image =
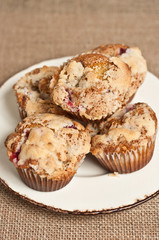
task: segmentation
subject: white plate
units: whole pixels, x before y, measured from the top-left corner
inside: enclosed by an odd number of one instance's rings
[[[156,145],[153,157],[149,164],[142,169],[134,173],[115,176],[106,172],[94,158],[87,156],[84,162],[71,182],[67,186],[60,190],[53,192],[39,192],[29,188],[22,182],[13,165],[8,159],[4,145],[4,142],[8,134],[14,131],[17,124],[20,120],[15,97],[12,88],[13,84],[22,76],[27,72],[35,68],[45,65],[49,66],[54,65],[58,66],[68,59],[68,57],[46,61],[33,66],[23,71],[10,78],[0,89],[0,107],[1,111],[0,116],[0,124],[1,128],[0,133],[0,179],[7,187],[23,198],[36,204],[58,212],[72,212],[78,214],[86,214],[107,213],[129,208],[141,203],[158,194],[159,190],[159,176],[158,172],[159,166],[159,137],[157,133]],[[152,74],[148,72],[145,82],[140,88],[135,97],[133,102],[145,102],[149,104],[157,114],[157,118],[159,118],[159,109],[158,105],[159,99],[159,80]]]

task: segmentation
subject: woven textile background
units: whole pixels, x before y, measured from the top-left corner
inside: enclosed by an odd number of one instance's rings
[[[4,83],[8,78],[17,72],[43,60],[51,59],[75,54],[104,43],[124,43],[140,47],[147,61],[149,70],[159,77],[159,0],[150,0],[152,1],[141,0],[137,1],[131,0],[120,1],[116,0],[100,0],[96,1],[86,0],[77,1],[73,0],[36,0],[0,0],[0,84]],[[58,240],[65,239],[69,240],[73,239],[77,240],[94,239],[159,239],[159,196],[135,208],[118,213],[108,215],[86,216],[81,216],[58,214],[50,212],[26,202],[13,194],[0,183],[0,240],[47,239],[54,239]]]

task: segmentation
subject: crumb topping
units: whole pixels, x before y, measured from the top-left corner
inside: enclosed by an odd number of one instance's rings
[[[126,99],[128,99],[135,94],[140,85],[143,83],[147,70],[147,66],[146,61],[142,55],[142,54],[139,48],[135,47],[130,47],[126,45],[118,44],[110,44],[106,45],[102,45],[90,51],[104,54],[109,58],[114,56],[119,58],[129,66],[131,70],[131,86],[126,96]]]
[[[108,57],[117,57],[121,58],[124,62],[128,64],[131,69],[133,75],[140,73],[145,73],[147,70],[146,62],[142,55],[142,54],[139,48],[135,47],[129,47],[128,45],[116,44],[110,44],[106,45],[102,45],[92,50],[91,50],[94,54],[95,52],[104,54]]]
[[[109,59],[105,56],[101,54],[84,54],[74,58],[65,64],[63,66],[57,77],[57,83],[54,89],[52,94],[53,100],[56,104],[61,106],[65,111],[73,112],[92,120],[100,119],[116,111],[123,103],[125,94],[129,88],[130,82],[130,71],[126,64],[117,58],[113,57],[114,58]]]
[[[74,175],[81,161],[84,157],[90,150],[90,137],[83,126],[77,122],[65,117],[52,114],[40,114],[33,117],[27,117],[18,125],[14,134],[9,135],[6,141],[6,145],[10,159],[17,167],[24,168],[32,168],[36,173],[56,179],[61,179],[66,177],[70,174]]]
[[[137,103],[129,108],[125,108],[122,113],[120,111],[109,118],[105,123],[101,123],[98,127],[98,134],[92,138],[92,151],[96,151],[96,149],[102,145],[106,148],[110,149],[110,145],[113,150],[121,145],[122,146],[130,147],[136,147],[139,145],[143,146],[147,144],[148,140],[154,136],[155,136],[157,128],[157,119],[155,114],[153,110],[145,103]]]
[[[146,61],[143,57],[140,50],[138,49],[140,48],[134,47],[130,47],[132,48],[128,48],[125,53],[121,54],[120,58],[126,63],[128,64],[131,69],[132,75],[135,75],[140,73],[141,74],[145,74],[147,72],[147,68]]]
[[[58,107],[50,101],[49,85],[53,75],[58,72],[58,68],[56,67],[51,67],[43,66],[42,68],[38,68],[28,73],[23,77],[14,85],[14,89],[17,99],[19,107],[24,111],[26,116],[28,116],[32,115],[36,113],[47,113],[47,112],[51,113],[62,114],[64,113],[61,108]],[[54,86],[56,82],[54,81],[53,80],[52,84],[54,88]]]
[[[104,45],[101,45],[91,50],[91,52],[96,53],[100,53],[104,54],[109,57],[118,57],[124,53],[126,52],[126,51],[129,47],[128,45],[120,44],[106,44],[108,45],[102,44]]]

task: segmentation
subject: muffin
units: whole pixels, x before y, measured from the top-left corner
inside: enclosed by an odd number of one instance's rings
[[[58,74],[54,75],[52,81],[57,83],[54,88],[51,94],[53,101],[63,109],[79,119],[85,121],[91,121],[100,120],[109,116],[119,109],[121,106],[125,105],[125,95],[129,88],[131,79],[130,70],[127,64],[126,64],[118,58],[115,57],[109,58],[101,54],[82,54],[70,60],[62,66]]]
[[[52,114],[38,114],[26,118],[18,124],[14,133],[10,134],[7,138],[5,144],[7,148],[7,152],[11,162],[14,164],[23,182],[31,188],[41,191],[54,191],[63,187],[68,184],[75,174],[78,168],[81,164],[85,156],[90,151],[90,135],[86,132],[84,127],[79,123],[63,116]]]
[[[156,133],[157,129],[157,119],[155,114],[153,110],[145,103],[138,103],[126,108],[122,111],[120,111],[112,116],[106,121],[101,122],[98,127],[97,126],[88,126],[88,129],[91,130],[91,134],[93,135],[91,145],[91,151],[93,155],[97,158],[101,165],[111,172],[128,173],[138,170],[144,167],[150,160],[152,156],[155,144]],[[93,128],[95,129],[93,133]]]
[[[42,68],[38,68],[28,73],[23,77],[13,86],[17,100],[18,105],[19,109],[20,115],[22,119],[28,116],[30,116],[34,114],[45,113],[64,114],[64,111],[59,107],[50,101],[49,87],[50,79],[51,81],[53,75],[57,73],[59,69],[56,67],[51,67],[43,66]],[[55,83],[55,82],[52,81],[52,87],[54,87]]]
[[[147,72],[147,68],[146,61],[142,55],[142,54],[139,48],[135,47],[129,47],[128,45],[116,44],[109,44],[107,45],[102,45],[90,51],[91,52],[96,53],[100,53],[104,54],[108,57],[118,57],[130,67],[131,71],[131,85],[128,92],[127,93],[126,97],[128,102],[131,101],[135,94],[137,90],[143,82],[145,78]]]

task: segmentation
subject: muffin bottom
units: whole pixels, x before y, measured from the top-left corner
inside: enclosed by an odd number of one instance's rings
[[[130,173],[138,170],[142,168],[148,164],[152,157],[154,149],[155,143],[155,137],[157,136],[155,136],[150,140],[148,142],[146,147],[142,146],[135,150],[131,150],[124,153],[118,153],[116,152],[107,154],[102,152],[103,153],[97,154],[95,155],[98,160],[103,167],[110,172],[126,173]]]
[[[72,177],[72,176],[67,180],[57,180],[49,179],[46,177],[41,177],[35,173],[30,169],[26,169],[16,168],[23,182],[29,187],[35,190],[40,191],[46,192],[55,191],[60,189],[64,187],[71,181]]]

